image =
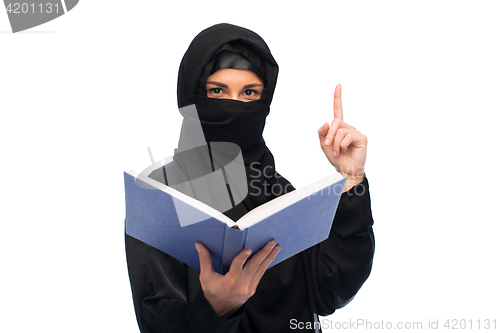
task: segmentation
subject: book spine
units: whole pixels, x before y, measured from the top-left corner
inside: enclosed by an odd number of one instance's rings
[[[224,274],[228,271],[233,260],[244,248],[246,237],[247,230],[242,230],[231,228],[226,226],[224,241],[223,251],[220,270],[219,273]]]

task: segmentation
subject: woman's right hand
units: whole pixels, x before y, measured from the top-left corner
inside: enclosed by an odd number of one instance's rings
[[[233,259],[229,271],[224,275],[216,273],[213,269],[211,257],[210,253],[207,248],[197,241],[195,245],[199,253],[200,267],[200,282],[205,297],[209,302],[214,310],[223,318],[228,318],[242,306],[254,294],[261,279],[268,267],[275,258],[281,247],[273,240],[267,244],[252,257],[246,265],[245,264],[251,253],[251,249],[244,249]]]

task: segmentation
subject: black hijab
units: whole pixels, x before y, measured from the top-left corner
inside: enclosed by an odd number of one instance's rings
[[[278,66],[264,40],[257,34],[247,29],[229,24],[217,24],[199,33],[191,43],[181,62],[178,79],[178,104],[184,119],[178,147],[191,140],[191,118],[182,111],[184,107],[195,104],[201,126],[206,142],[230,142],[239,146],[242,153],[248,188],[248,194],[243,201],[223,213],[235,221],[254,208],[293,189],[288,181],[275,172],[274,159],[262,136],[266,118],[268,114],[276,84],[278,72]],[[250,70],[252,70],[263,79],[264,89],[260,100],[245,102],[234,100],[210,98],[206,97],[205,83],[208,76],[221,67],[226,68],[235,66],[221,64],[220,57],[222,51],[238,54],[241,59],[246,60]],[[174,159],[188,175],[194,161],[186,158],[176,150]]]
[[[181,62],[179,71],[177,92],[179,109],[190,104],[188,98],[192,95],[206,96],[205,83],[206,79],[212,70],[215,56],[219,50],[223,50],[228,48],[241,53],[251,62],[259,68],[265,77],[264,83],[265,87],[260,103],[270,106],[276,84],[278,73],[278,66],[271,53],[269,48],[263,39],[259,35],[252,31],[241,27],[229,24],[217,24],[202,31],[192,41]]]

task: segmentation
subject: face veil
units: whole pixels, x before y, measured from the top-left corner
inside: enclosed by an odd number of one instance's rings
[[[194,124],[191,117],[182,110],[189,106],[195,104],[204,138],[208,145],[215,142],[225,142],[237,144],[241,150],[246,177],[248,193],[244,199],[223,213],[235,221],[252,209],[272,199],[293,189],[288,181],[275,172],[274,159],[262,136],[263,131],[277,81],[278,66],[267,45],[261,37],[248,29],[228,24],[218,24],[204,30],[195,37],[185,54],[180,65],[178,80],[178,105],[184,118],[179,141],[179,148],[192,141]],[[249,102],[225,99],[207,98],[205,83],[208,76],[219,68],[231,68],[248,69],[240,66],[246,66],[262,78],[264,85],[261,99]],[[174,156],[174,161],[191,180],[200,174],[200,169],[214,171],[214,163],[196,161],[181,154],[178,147]],[[228,53],[238,55],[234,57],[217,57]]]

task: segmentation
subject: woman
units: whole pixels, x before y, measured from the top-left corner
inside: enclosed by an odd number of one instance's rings
[[[319,329],[317,316],[330,314],[350,301],[370,274],[374,249],[374,241],[368,184],[363,171],[366,154],[366,137],[342,121],[339,85],[334,94],[334,119],[331,125],[325,124],[318,130],[321,148],[332,165],[347,178],[331,232],[327,240],[267,269],[281,247],[272,241],[251,257],[248,250],[243,250],[233,261],[228,273],[220,275],[213,271],[209,252],[201,243],[195,243],[200,259],[200,272],[165,254],[131,237],[126,236],[127,261],[138,323],[142,332],[287,332],[297,327],[312,332]],[[223,213],[235,221],[252,209],[292,189],[291,184],[274,170],[274,159],[261,136],[277,80],[278,67],[267,46],[260,36],[249,30],[228,24],[219,24],[202,31],[192,42],[180,65],[178,84],[178,104],[181,108],[195,103],[206,142],[233,142],[241,148],[250,192],[241,202]],[[177,151],[173,163],[189,176],[190,166]],[[154,171],[149,177],[165,182],[165,173],[172,165]],[[190,140],[185,119],[179,142],[179,147]],[[269,190],[277,188],[283,189],[280,193]]]

